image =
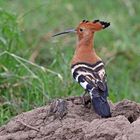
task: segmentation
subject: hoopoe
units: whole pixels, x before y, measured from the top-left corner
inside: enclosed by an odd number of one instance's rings
[[[98,20],[91,21],[83,20],[78,26],[76,29],[67,30],[63,32],[55,34],[54,36],[56,36],[72,32],[76,33],[78,37],[78,40],[74,55],[71,62],[71,69],[73,78],[85,89],[85,91],[89,93],[91,98],[91,102],[96,113],[102,117],[104,118],[111,117],[110,107],[107,101],[108,92],[106,75],[105,72],[104,64],[101,58],[97,55],[93,45],[94,32],[107,28],[110,24],[110,23]]]

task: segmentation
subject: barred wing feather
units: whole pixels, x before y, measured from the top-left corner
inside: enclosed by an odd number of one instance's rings
[[[73,65],[72,68],[72,74],[75,80],[87,91],[88,91],[91,97],[92,103],[95,110],[100,116],[105,117],[109,117],[111,116],[110,109],[109,105],[107,101],[108,92],[107,85],[106,76],[103,62],[101,61],[100,61],[95,64],[91,65],[92,64],[82,63],[78,63]]]

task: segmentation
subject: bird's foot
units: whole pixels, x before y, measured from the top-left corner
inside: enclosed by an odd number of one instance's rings
[[[67,104],[65,100],[61,99],[58,99],[54,101],[50,104],[50,115],[53,115],[54,117],[54,119],[59,118],[61,120],[67,113]]]
[[[82,102],[82,104],[85,106],[83,107],[90,108],[91,106],[91,98],[89,94],[85,91],[85,93],[81,96]]]

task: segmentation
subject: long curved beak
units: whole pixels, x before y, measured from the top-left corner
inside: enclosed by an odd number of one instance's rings
[[[66,31],[55,34],[51,37],[54,37],[60,35],[66,34],[69,33],[73,33],[71,32],[75,33],[77,31],[74,29],[68,29],[70,30],[66,30]]]

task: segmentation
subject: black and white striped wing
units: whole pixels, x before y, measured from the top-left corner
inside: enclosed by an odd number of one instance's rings
[[[86,90],[91,94],[94,89],[98,89],[102,91],[105,91],[107,87],[106,82],[106,78],[105,74],[104,63],[101,61],[100,61],[95,64],[91,65],[92,64],[82,63],[78,63],[72,66],[72,74],[75,80]],[[94,96],[93,94],[92,96]]]
[[[72,66],[72,74],[74,78],[85,90],[89,92],[91,97],[92,103],[96,113],[102,117],[106,118],[111,116],[110,107],[107,101],[108,92],[106,78],[105,72],[104,65],[102,61],[100,61],[95,64],[91,65],[91,64],[82,63],[78,63]]]

